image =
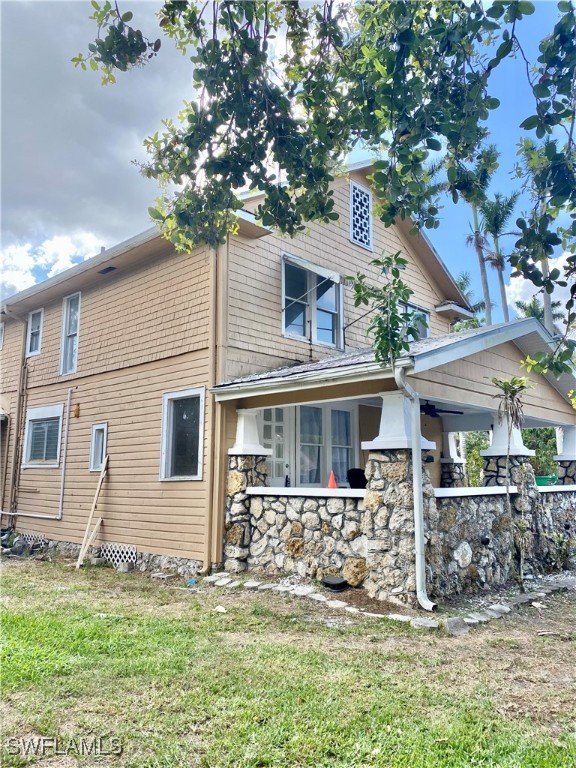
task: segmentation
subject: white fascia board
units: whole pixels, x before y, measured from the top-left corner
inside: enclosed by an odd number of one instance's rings
[[[312,374],[305,374],[288,379],[272,379],[241,383],[221,389],[215,387],[210,390],[215,396],[215,401],[220,402],[272,394],[314,389],[322,385],[330,386],[360,382],[370,379],[383,379],[394,378],[391,369],[383,369],[375,363],[370,363],[354,369],[354,371],[343,375],[340,370],[332,371],[323,371]]]

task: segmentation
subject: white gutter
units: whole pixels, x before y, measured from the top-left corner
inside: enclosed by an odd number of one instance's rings
[[[429,599],[426,588],[425,565],[425,550],[423,504],[422,475],[421,444],[422,437],[420,426],[420,402],[418,393],[406,383],[406,367],[394,366],[394,376],[398,387],[410,401],[412,408],[411,431],[413,478],[413,493],[415,536],[415,559],[417,599],[421,607],[428,611],[435,611],[438,605]]]
[[[64,443],[62,457],[62,466],[58,513],[55,515],[47,515],[35,513],[19,512],[21,511],[2,513],[15,518],[20,517],[60,521],[63,517],[64,498],[66,467],[69,429],[71,404],[71,400],[73,388],[68,389],[66,416],[66,425],[64,437]]]

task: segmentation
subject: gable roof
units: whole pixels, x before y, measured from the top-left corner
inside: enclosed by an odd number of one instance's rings
[[[367,379],[392,378],[393,374],[391,367],[383,367],[375,361],[373,349],[364,349],[333,356],[320,361],[304,363],[252,375],[222,383],[212,388],[217,400],[235,399],[244,396],[316,386],[320,383],[342,384]],[[527,318],[507,323],[423,339],[411,343],[409,352],[397,361],[397,365],[408,367],[413,374],[427,371],[508,342],[512,340],[523,354],[530,355],[540,351],[549,351],[554,345],[554,339],[536,318]],[[565,374],[557,380],[551,373],[542,374],[552,386],[567,400],[569,391],[576,388],[576,376]]]

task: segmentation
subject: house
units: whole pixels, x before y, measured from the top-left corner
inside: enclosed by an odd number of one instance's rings
[[[454,321],[472,315],[466,300],[425,236],[411,236],[406,221],[386,229],[373,215],[368,165],[334,181],[338,222],[310,225],[308,232],[290,240],[260,226],[252,213],[258,198],[247,200],[237,231],[220,248],[199,247],[189,254],[176,253],[154,228],[7,300],[3,308],[1,364],[2,522],[12,521],[25,536],[77,546],[82,540],[105,456],[109,456],[109,468],[97,505],[103,522],[98,539],[114,562],[130,559],[143,569],[170,563],[189,573],[225,562],[230,569],[296,570],[306,575],[346,571],[351,581],[367,583],[374,594],[410,601],[429,566],[423,547],[446,550],[438,508],[465,497],[466,518],[445,533],[469,526],[475,503],[502,506],[502,456],[506,453],[505,428],[497,422],[490,376],[520,374],[519,359],[552,343],[544,328],[533,319],[456,334],[449,332]],[[346,276],[362,271],[375,281],[379,275],[369,261],[382,252],[401,252],[408,260],[406,279],[414,292],[412,302],[427,318],[428,329],[392,371],[376,364],[368,347],[366,308],[356,308]],[[527,426],[559,426],[564,442],[558,455],[565,485],[545,498],[561,498],[558,526],[575,498],[576,420],[567,393],[576,386],[574,379],[530,374],[535,386],[525,397]],[[441,594],[460,589],[475,561],[492,563],[473,567],[490,582],[504,579],[509,569],[500,556],[480,552],[472,541],[455,573],[440,563],[428,581]],[[494,430],[485,473],[493,488],[467,489],[454,434],[475,429]],[[368,488],[348,488],[347,470],[368,467]],[[513,465],[522,468],[528,455],[519,433],[513,435]],[[424,470],[410,459],[413,441],[425,452]],[[411,566],[414,547],[421,563],[416,577]],[[332,469],[339,488],[325,489]],[[386,522],[392,508],[406,512]]]

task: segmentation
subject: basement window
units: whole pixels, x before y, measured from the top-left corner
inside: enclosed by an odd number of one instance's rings
[[[27,409],[24,444],[24,455],[23,468],[53,468],[59,466],[63,405],[59,404],[52,406],[36,407]]]

